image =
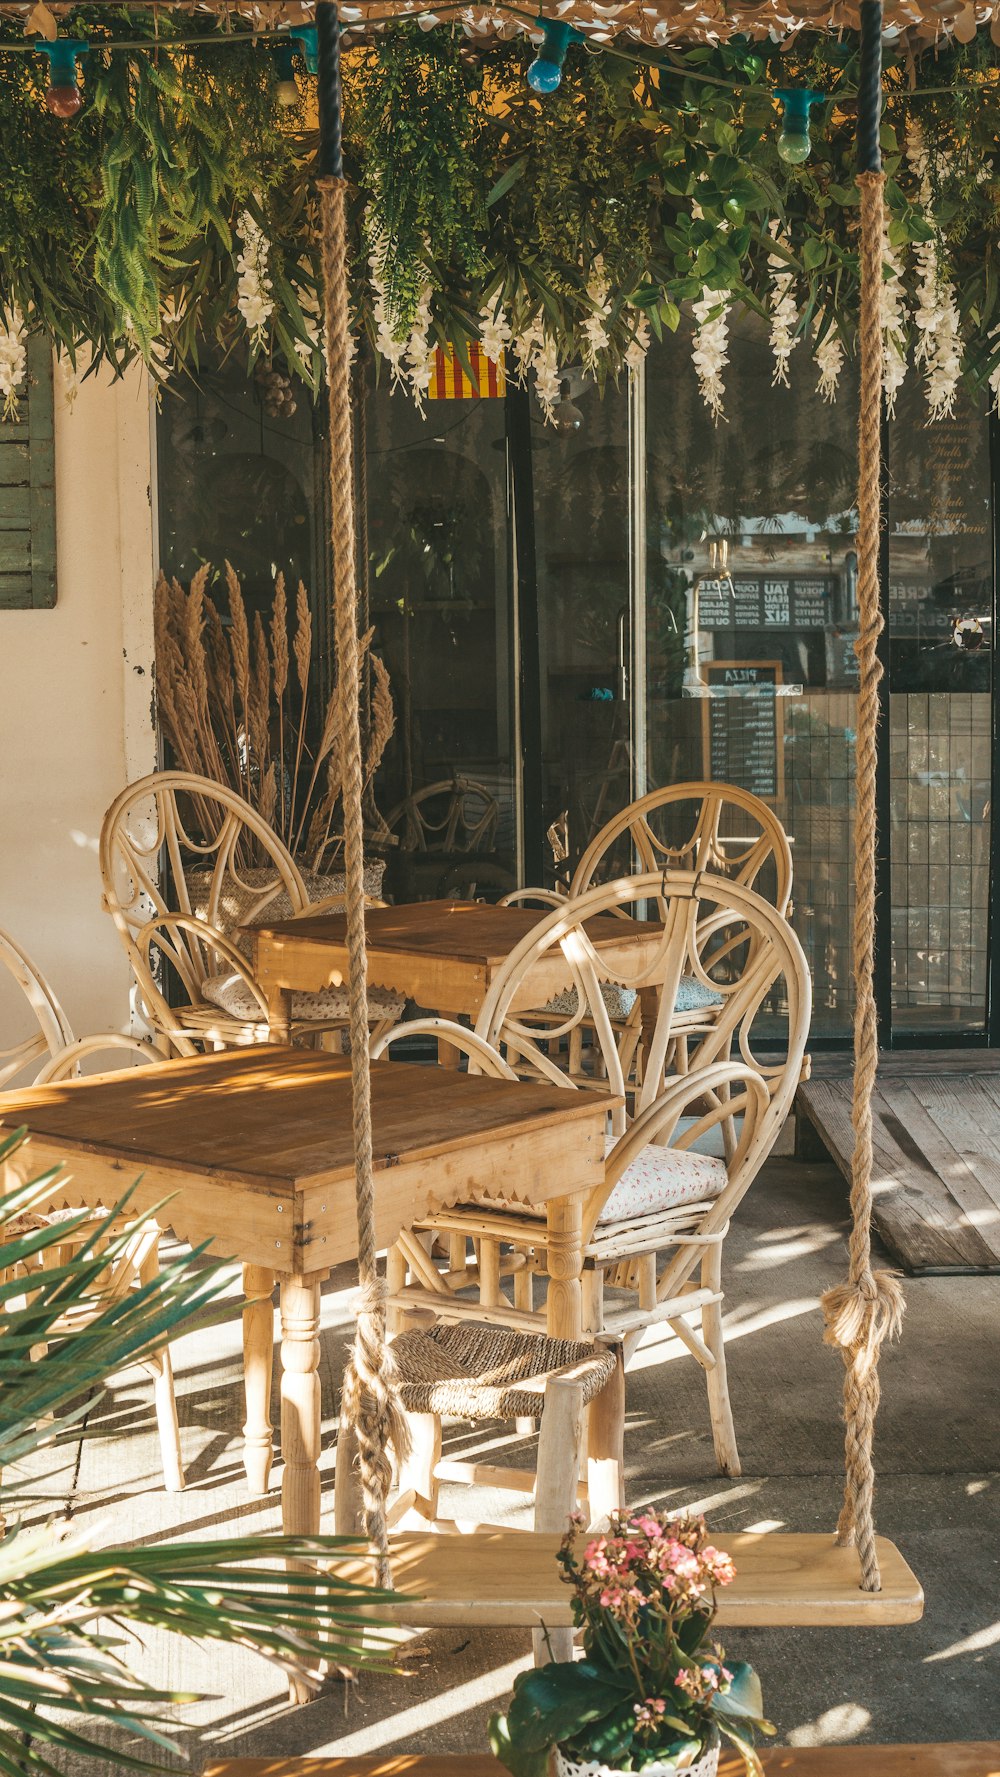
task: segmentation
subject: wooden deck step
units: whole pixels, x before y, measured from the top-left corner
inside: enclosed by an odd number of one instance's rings
[[[1000,1777],[1000,1742],[971,1742],[963,1743],[917,1743],[893,1745],[845,1745],[799,1748],[764,1747],[760,1753],[766,1777]],[[367,1758],[307,1757],[243,1758],[212,1763],[204,1772],[204,1777],[506,1777],[505,1768],[489,1754],[424,1756],[411,1754],[388,1754]],[[732,1754],[722,1754],[719,1777],[743,1777],[743,1760]]]
[[[559,1536],[496,1530],[466,1534],[402,1533],[392,1539],[391,1563],[398,1601],[373,1607],[373,1613],[415,1626],[571,1625],[570,1588],[561,1580],[556,1558]],[[905,1624],[919,1620],[923,1610],[922,1587],[895,1546],[884,1538],[877,1539],[883,1589],[875,1594],[861,1591],[856,1551],[836,1547],[830,1535],[743,1532],[714,1539],[734,1557],[737,1579],[719,1593],[718,1622],[725,1626],[824,1626]],[[352,1579],[374,1582],[373,1563],[367,1558],[337,1566],[337,1571]]]
[[[1000,1271],[1000,1051],[899,1052],[881,1057],[873,1101],[875,1224],[883,1240],[906,1270],[914,1274],[994,1273]],[[848,1180],[853,1147],[850,1059],[839,1055],[814,1055],[812,1078],[799,1087],[795,1105]]]

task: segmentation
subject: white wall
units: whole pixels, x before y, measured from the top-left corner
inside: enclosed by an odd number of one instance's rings
[[[52,984],[77,1035],[127,1025],[130,983],[124,955],[110,919],[102,910],[97,848],[101,819],[112,798],[128,780],[154,768],[152,599],[154,539],[151,505],[151,419],[147,376],[137,368],[117,383],[104,373],[82,380],[71,408],[56,374],[55,459],[57,530],[57,603],[53,610],[0,612],[0,922],[24,947]],[[0,1000],[0,1048],[9,1032],[12,1003],[6,990]]]

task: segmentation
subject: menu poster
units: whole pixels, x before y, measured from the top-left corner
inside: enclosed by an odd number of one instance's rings
[[[832,620],[832,594],[835,580],[830,576],[746,576],[700,580],[698,587],[698,624],[700,629],[780,628],[786,630],[826,627]]]
[[[703,662],[702,668],[709,690],[702,703],[704,776],[714,781],[732,783],[770,802],[782,799],[784,792],[784,776],[782,699],[776,696],[776,687],[782,683],[782,664],[777,661],[717,661]]]

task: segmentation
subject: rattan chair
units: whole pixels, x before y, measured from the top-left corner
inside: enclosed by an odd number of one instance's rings
[[[246,928],[344,904],[340,895],[311,903],[299,869],[281,841],[256,810],[226,786],[185,772],[155,773],[123,790],[105,816],[99,844],[104,899],[128,954],[148,1023],[180,1054],[189,1055],[204,1047],[232,1046],[268,1039],[268,1003],[252,976]],[[295,1040],[346,1030],[349,1016],[347,988],[331,988],[321,993],[293,995],[292,1033]],[[374,990],[369,995],[371,1022],[376,1030],[397,1020],[405,1004],[399,997]],[[178,993],[168,993],[166,972],[172,970]]]
[[[810,983],[804,955],[787,921],[753,891],[709,875],[667,871],[600,885],[551,912],[513,952],[492,987],[473,1035],[493,1053],[492,1071],[516,1058],[517,1072],[569,1088],[588,1089],[588,1081],[570,1077],[553,1054],[586,1019],[600,1047],[605,1078],[596,1083],[613,1094],[604,1180],[585,1202],[582,1219],[586,1331],[623,1339],[627,1355],[652,1323],[666,1322],[705,1368],[717,1458],[724,1473],[740,1472],[728,1390],[721,1316],[723,1246],[732,1215],[770,1152],[787,1115],[799,1080],[810,1015]],[[427,1307],[440,1319],[462,1321],[485,1311],[491,1320],[525,1331],[541,1324],[532,1299],[532,1279],[546,1270],[547,1234],[543,1218],[526,1205],[494,1196],[440,1211],[400,1239],[389,1261],[390,1305],[398,1312]],[[606,966],[586,936],[585,921],[616,906],[625,910],[655,895],[665,916],[660,953],[617,983],[641,987],[648,975],[662,986],[647,1071],[629,1121],[624,1071],[600,988]],[[716,921],[732,943],[741,931],[747,965],[719,987],[722,1008],[688,1039],[687,1072],[667,1079],[673,989],[684,969],[701,970],[695,933]],[[510,1011],[528,968],[559,949],[577,1000],[570,1014],[516,1016]],[[734,1133],[723,1156],[696,1150],[727,1123]],[[774,1043],[781,1018],[782,1063],[757,1059],[761,1036]],[[446,1270],[433,1263],[426,1245],[441,1234],[451,1236]],[[408,1032],[403,1027],[376,1045],[378,1053]],[[460,1048],[459,1028],[438,1027]],[[484,1065],[478,1046],[467,1064],[477,1070]],[[470,1239],[477,1255],[474,1267],[465,1257]]]

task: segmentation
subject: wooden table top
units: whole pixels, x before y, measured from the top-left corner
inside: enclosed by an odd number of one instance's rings
[[[551,910],[451,901],[436,901],[370,909],[366,914],[368,976],[371,983],[438,1012],[476,1017],[495,978],[511,952]],[[346,914],[340,912],[296,918],[251,930],[254,975],[265,992],[317,992],[341,985],[347,975]],[[610,975],[624,968],[639,981],[662,953],[663,926],[603,913],[585,923],[586,934],[605,960]],[[531,964],[509,1009],[516,1011],[544,1004],[551,996],[572,985],[572,967],[556,942]]]
[[[863,1744],[803,1747],[760,1747],[759,1751],[766,1777],[1000,1777],[1000,1742],[881,1744]],[[323,1756],[248,1758],[212,1762],[203,1777],[505,1777],[505,1768],[488,1753],[465,1755],[386,1754],[381,1756],[348,1758]],[[720,1760],[720,1777],[744,1777],[743,1759],[725,1749]],[[780,1715],[780,1707],[768,1699],[774,1713]]]
[[[190,1239],[210,1238],[247,1261],[292,1270],[288,1253],[321,1242],[325,1266],[354,1255],[354,1162],[349,1058],[311,1051],[259,1045],[0,1095],[0,1124],[8,1130],[27,1124],[31,1139],[16,1159],[17,1177],[28,1177],[61,1160],[71,1169],[74,1182],[62,1201],[81,1201],[80,1186],[106,1204],[143,1173],[134,1201],[143,1208],[172,1190],[184,1193],[164,1219]],[[479,1187],[485,1173],[500,1180],[512,1167],[535,1202],[594,1184],[607,1102],[594,1094],[509,1082],[413,1064],[379,1061],[371,1071],[379,1236],[384,1243],[426,1209],[457,1201],[473,1180]],[[247,1257],[241,1249],[257,1225],[269,1256]],[[569,1141],[580,1184],[557,1163],[561,1145]]]
[[[552,909],[543,908],[507,907],[451,900],[440,900],[366,909],[365,921],[368,949],[407,954],[415,950],[428,955],[497,968],[515,947]],[[309,917],[304,916],[253,928],[253,935],[311,941],[337,947],[346,945],[346,913],[341,911]],[[650,936],[650,927],[641,922],[604,913],[586,922],[585,931],[599,950]]]

